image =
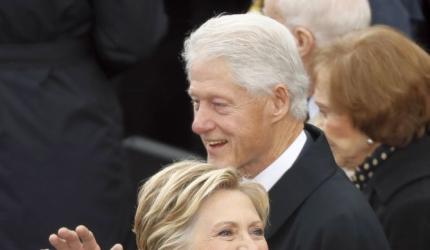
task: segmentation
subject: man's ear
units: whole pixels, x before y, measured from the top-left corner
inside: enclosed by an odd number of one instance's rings
[[[303,27],[298,27],[294,28],[293,33],[297,41],[297,45],[299,50],[300,55],[302,58],[306,57],[311,54],[312,51],[316,45],[315,37],[311,31]]]
[[[271,103],[272,110],[271,114],[273,119],[271,120],[275,122],[283,118],[289,112],[290,106],[290,100],[288,90],[286,85],[284,84],[278,84],[274,86],[272,90]]]

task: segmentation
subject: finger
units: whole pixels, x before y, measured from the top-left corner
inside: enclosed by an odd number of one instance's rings
[[[78,235],[82,242],[83,248],[85,250],[100,250],[100,249],[99,245],[98,245],[94,235],[89,229],[82,225],[81,225],[76,228],[76,231]]]
[[[116,244],[110,249],[113,250],[123,250],[123,248],[121,244]]]
[[[68,246],[65,240],[62,239],[55,234],[51,234],[49,237],[49,241],[52,246],[57,250],[68,250]]]
[[[67,229],[68,228],[60,228],[58,232],[58,236],[62,238],[67,244],[69,248],[67,249],[72,250],[81,250],[82,246],[82,243],[81,243],[77,233],[75,231]]]

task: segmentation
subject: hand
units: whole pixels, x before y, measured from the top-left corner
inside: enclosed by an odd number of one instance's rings
[[[97,243],[93,233],[89,229],[82,225],[78,226],[75,230],[76,231],[68,229],[64,227],[59,229],[57,234],[53,234],[49,236],[49,240],[51,244],[55,249],[60,250],[100,250],[100,246]],[[115,244],[110,250],[123,250],[123,247],[119,244]]]

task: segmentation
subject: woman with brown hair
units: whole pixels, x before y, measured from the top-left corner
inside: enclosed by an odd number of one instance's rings
[[[357,187],[362,190],[377,214],[383,225],[392,249],[430,249],[430,61],[430,57],[424,50],[404,36],[390,28],[382,26],[377,26],[345,36],[330,46],[318,49],[313,66],[316,84],[315,98],[321,113],[319,124],[325,132],[338,165],[355,172],[351,178]]]

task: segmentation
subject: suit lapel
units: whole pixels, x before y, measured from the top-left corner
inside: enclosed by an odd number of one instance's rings
[[[282,225],[286,224],[288,220],[293,214],[303,203],[318,187],[323,182],[338,170],[334,162],[331,152],[324,136],[319,130],[312,126],[306,125],[307,141],[299,157],[293,165],[281,178],[273,187],[269,192],[270,203],[271,207],[269,222],[266,233],[268,239],[276,233]]]

